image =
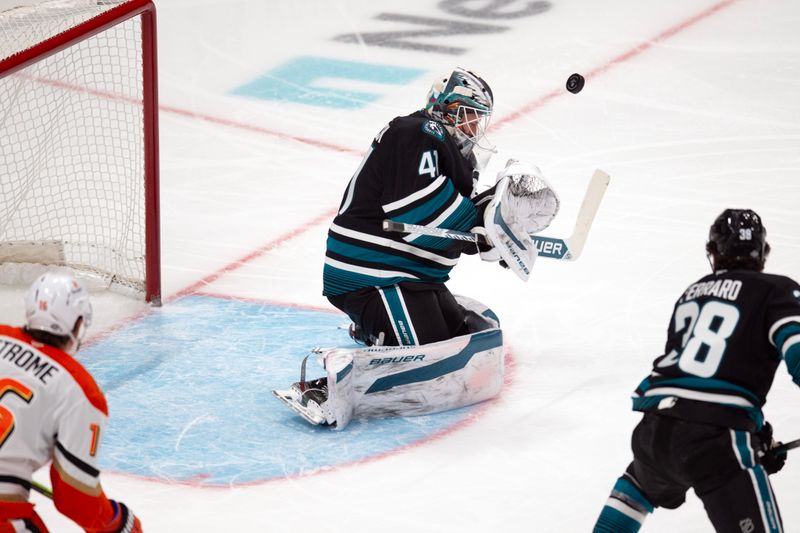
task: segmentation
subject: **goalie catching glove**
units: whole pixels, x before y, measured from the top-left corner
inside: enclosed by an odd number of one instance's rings
[[[493,260],[502,259],[523,281],[527,280],[538,253],[530,235],[542,231],[548,227],[559,211],[560,201],[557,194],[536,166],[511,159],[498,175],[494,193],[485,210],[483,219],[486,237],[493,246],[492,251],[482,251],[481,256],[484,260]]]

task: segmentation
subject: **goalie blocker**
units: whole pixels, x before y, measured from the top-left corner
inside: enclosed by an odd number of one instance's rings
[[[304,392],[295,386],[287,390],[274,390],[274,394],[290,408],[312,424],[329,425],[341,430],[353,419],[421,415],[454,409],[485,401],[498,395],[502,387],[504,370],[502,333],[497,318],[490,309],[476,301],[456,295],[457,302],[466,309],[469,334],[426,345],[323,349],[318,351],[318,360],[327,373],[327,398],[303,399]]]

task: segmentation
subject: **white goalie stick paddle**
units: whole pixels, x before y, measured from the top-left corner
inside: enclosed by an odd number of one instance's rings
[[[578,213],[572,235],[565,239],[542,236],[534,234],[530,235],[537,248],[539,256],[553,259],[571,261],[577,260],[582,251],[592,224],[606,190],[610,181],[610,176],[604,171],[597,169],[591,178]],[[426,235],[457,240],[476,242],[485,242],[484,236],[479,234],[397,222],[388,219],[383,221],[383,229],[387,231]]]

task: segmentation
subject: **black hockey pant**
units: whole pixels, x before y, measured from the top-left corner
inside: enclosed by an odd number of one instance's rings
[[[444,284],[422,283],[401,283],[387,287],[370,287],[342,295],[328,297],[332,304],[347,314],[361,330],[361,334],[364,339],[379,339],[383,334],[383,345],[391,346],[402,345],[417,345],[446,340],[468,332],[465,323],[465,312]]]
[[[717,532],[778,533],[783,531],[779,509],[767,474],[756,461],[755,453],[749,432],[677,419],[648,413],[636,427],[632,437],[634,459],[618,482],[595,527],[595,531],[637,531],[644,517],[653,507],[678,508],[685,500],[686,491],[692,487],[703,503],[709,518]],[[606,529],[613,523],[616,529]],[[625,529],[620,529],[619,524],[626,524]]]

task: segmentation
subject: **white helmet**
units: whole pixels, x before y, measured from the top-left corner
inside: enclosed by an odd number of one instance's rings
[[[76,349],[92,321],[92,308],[87,291],[71,274],[64,272],[47,272],[40,277],[31,285],[25,297],[26,319],[26,325],[29,330],[45,331],[58,336],[67,336],[74,341]],[[83,318],[82,326],[75,336],[72,332],[78,318]]]
[[[442,76],[435,81],[428,93],[425,108],[429,115],[443,123],[454,137],[465,155],[475,146],[479,144],[485,133],[493,108],[493,94],[488,84],[481,78],[472,72],[462,68],[457,68],[448,75]],[[491,150],[492,146],[485,148]]]

